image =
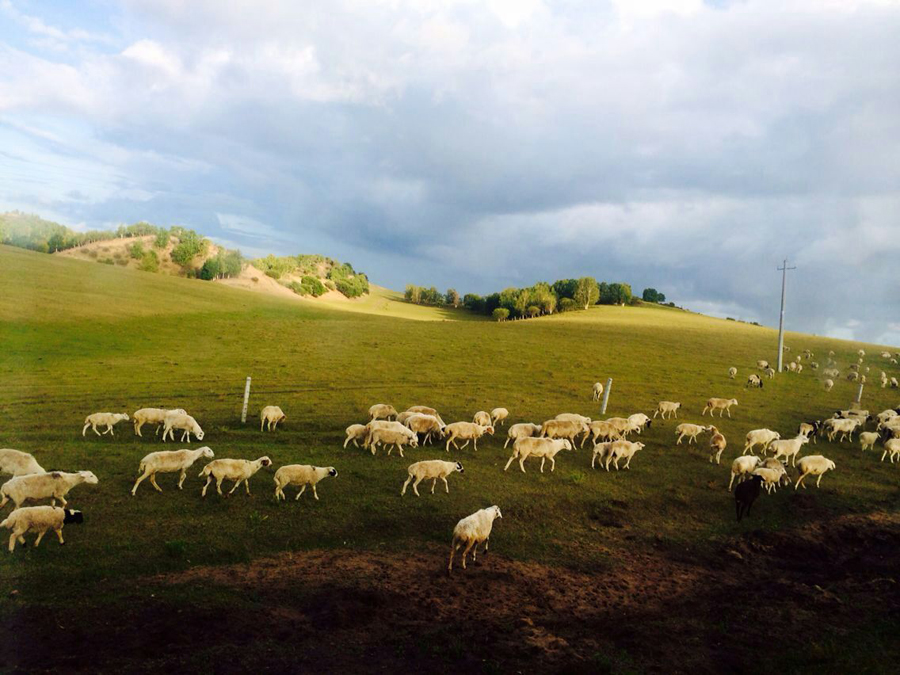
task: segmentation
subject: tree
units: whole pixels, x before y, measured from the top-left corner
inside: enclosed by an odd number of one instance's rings
[[[509,318],[510,313],[508,309],[501,307],[496,307],[492,313],[492,317],[497,321],[504,321]]]
[[[539,316],[541,313],[541,308],[536,305],[531,305],[527,307],[526,312],[527,316],[533,318]]]
[[[572,298],[564,297],[559,301],[559,312],[566,312],[571,311],[577,308],[576,302]]]
[[[460,302],[460,297],[458,292],[454,289],[451,288],[447,290],[445,299],[447,304],[455,308],[459,306]]]
[[[631,301],[632,295],[632,291],[630,285],[625,283],[613,283],[609,285],[610,296],[612,300],[612,304],[627,304]]]
[[[485,299],[476,294],[466,294],[463,299],[463,306],[469,310],[478,313],[485,313]]]
[[[414,304],[420,304],[421,300],[422,292],[422,288],[412,284],[408,284],[405,291],[404,296],[407,301]]]
[[[659,292],[654,288],[647,288],[643,290],[642,299],[646,302],[661,303],[665,303],[665,295]]]
[[[143,241],[139,239],[132,244],[129,248],[129,253],[132,259],[142,259],[144,252]]]
[[[156,248],[163,249],[168,245],[170,236],[168,231],[163,228],[158,231],[154,240],[154,245]]]
[[[552,289],[559,300],[565,297],[573,299],[577,284],[577,280],[573,279],[561,279],[563,280],[558,280],[552,285]]]
[[[141,261],[138,269],[142,271],[153,272],[158,271],[159,265],[159,260],[156,251],[152,250],[145,252]]]
[[[596,280],[592,277],[580,277],[577,281],[575,292],[573,298],[579,306],[582,306],[585,310],[591,305],[596,303],[599,297],[599,289]]]

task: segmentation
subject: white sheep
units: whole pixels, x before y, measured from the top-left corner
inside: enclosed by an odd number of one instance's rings
[[[401,458],[404,457],[403,452],[403,445],[409,445],[414,448],[418,448],[418,438],[415,432],[405,427],[399,429],[387,428],[376,428],[371,431],[369,447],[374,456],[379,445],[384,445],[387,449],[388,456],[390,456],[393,448],[397,449]]]
[[[473,423],[482,426],[492,426],[492,421],[491,416],[488,412],[484,411],[477,411],[473,417]]]
[[[891,377],[890,380],[890,384],[891,388],[896,389],[900,386],[896,377]]]
[[[352,441],[355,447],[359,447],[358,441],[362,440],[364,441],[368,432],[368,429],[366,425],[358,424],[354,424],[346,427],[346,439],[343,445],[344,449],[347,447],[348,443]]]
[[[711,427],[689,423],[681,423],[675,429],[675,434],[678,435],[677,444],[681,444],[684,438],[688,438],[688,444],[693,442],[695,443],[698,436],[703,433],[711,430]]]
[[[142,437],[141,428],[146,424],[155,424],[156,428],[155,433],[158,434],[160,429],[164,423],[166,414],[170,412],[177,413],[187,414],[184,409],[143,408],[134,412],[132,417],[135,434]]]
[[[370,421],[386,419],[396,418],[398,414],[395,408],[388,404],[375,404],[370,407],[368,412]]]
[[[769,367],[768,366],[765,370],[764,368],[764,374],[770,379],[774,379],[776,372],[773,368]]]
[[[449,494],[448,476],[455,472],[464,473],[464,468],[460,462],[437,460],[425,460],[408,465],[408,477],[401,488],[401,496],[404,496],[407,488],[411,482],[415,481],[412,486],[416,497],[420,496],[416,487],[421,481],[430,479],[433,481],[431,493],[434,494],[437,479],[443,480],[446,493]]]
[[[643,413],[637,413],[631,415],[627,418],[628,428],[636,430],[638,434],[641,434],[643,430],[650,427],[653,420]]]
[[[51,505],[55,505],[58,499],[64,508],[67,504],[66,494],[76,486],[82,484],[98,484],[98,478],[90,471],[81,471],[72,473],[53,471],[45,473],[26,475],[12,478],[0,487],[0,495],[2,499],[0,503],[0,509],[12,500],[16,509],[27,500],[51,499]]]
[[[754,449],[758,445],[762,446],[762,451],[764,455],[771,442],[780,439],[780,433],[765,428],[749,431],[746,436],[745,446],[742,454],[745,455]]]
[[[65,524],[73,523],[78,524],[83,522],[83,512],[52,506],[35,506],[15,509],[4,521],[0,522],[0,526],[12,530],[9,541],[9,551],[13,553],[17,541],[22,544],[26,543],[23,535],[30,531],[39,533],[33,546],[38,547],[45,533],[52,529],[57,535],[61,545],[65,544],[62,534],[62,530]]]
[[[748,378],[745,388],[763,388],[764,384],[762,380],[758,374],[752,373]]]
[[[270,406],[272,405],[263,407],[260,413],[261,424],[260,427],[260,431],[263,431],[263,426],[267,425],[266,429],[270,431],[274,430],[279,422],[282,422],[287,418],[279,406]]]
[[[760,460],[759,456],[752,455],[747,456],[740,456],[733,460],[731,468],[731,478],[729,482],[728,490],[731,491],[732,486],[736,477],[740,480],[744,477],[750,475],[758,467]]]
[[[717,398],[713,397],[708,400],[701,416],[705,415],[708,410],[712,416],[716,409],[720,410],[720,417],[722,417],[727,410],[730,419],[731,418],[730,409],[733,406],[739,405],[737,399],[731,399]]]
[[[721,456],[727,444],[727,442],[724,436],[716,427],[712,426],[710,430],[712,434],[709,443],[711,452],[710,459],[711,464],[714,458],[716,465],[720,464]]]
[[[372,435],[376,429],[393,430],[402,433],[409,430],[405,425],[398,421],[372,420],[366,426],[366,434],[363,441],[363,447],[368,449],[371,443]]]
[[[591,440],[595,443],[599,441],[612,441],[621,439],[621,435],[616,426],[606,421],[596,420],[590,423],[589,427]]]
[[[204,432],[193,417],[185,413],[173,411],[169,411],[165,416],[164,421],[164,427],[162,439],[165,443],[167,435],[174,441],[175,439],[174,430],[177,429],[183,431],[180,441],[189,443],[191,434],[193,434],[197,439],[202,441],[204,437]]]
[[[172,473],[179,472],[180,476],[177,486],[179,490],[183,489],[183,483],[186,478],[186,471],[200,458],[214,458],[214,452],[208,447],[204,446],[195,450],[185,449],[170,451],[161,451],[150,453],[141,460],[139,467],[141,474],[137,479],[130,494],[134,496],[139,485],[144,480],[149,478],[151,484],[157,491],[162,492],[156,481],[156,473]]]
[[[200,472],[199,477],[207,479],[200,496],[205,497],[209,485],[215,478],[217,493],[223,495],[221,488],[222,482],[227,479],[235,481],[233,486],[228,495],[232,494],[243,481],[246,492],[250,496],[249,479],[263,467],[268,467],[272,463],[269,457],[264,456],[255,460],[235,459],[219,459],[211,461]]]
[[[8,474],[14,477],[45,472],[32,455],[24,452],[12,449],[0,449],[0,475]]]
[[[107,427],[103,434],[107,434],[114,435],[113,430],[113,426],[119,422],[129,420],[129,415],[125,413],[115,413],[102,412],[89,415],[85,418],[83,433],[83,438],[89,426],[99,437],[101,434],[97,429],[98,426],[105,426]]]
[[[861,445],[861,449],[863,452],[869,449],[874,450],[875,445],[879,438],[879,434],[876,432],[868,432],[860,433],[859,438]]]
[[[854,431],[861,425],[860,419],[836,419],[832,418],[827,420],[823,423],[823,429],[826,431],[829,442],[833,441],[835,436],[839,433],[841,434],[840,443],[849,438],[852,443]]]
[[[466,422],[457,422],[449,424],[445,427],[446,447],[448,453],[451,443],[455,449],[464,449],[472,440],[474,449],[477,452],[477,440],[485,434],[494,435],[494,430],[492,426],[487,426]],[[463,448],[459,448],[456,443],[457,440],[466,440],[462,447]]]
[[[776,469],[781,476],[781,478],[778,484],[781,485],[789,486],[792,482],[788,474],[785,464],[779,460],[772,457],[765,457],[758,468]]]
[[[775,460],[781,457],[785,457],[785,465],[789,459],[792,466],[796,466],[796,458],[802,446],[810,441],[807,436],[801,434],[792,439],[775,440],[770,444],[769,449],[773,451]]]
[[[659,413],[662,419],[666,419],[666,415],[668,414],[670,419],[673,415],[677,420],[677,411],[681,406],[681,402],[664,401],[660,401],[656,410],[652,418],[656,418]]]
[[[554,419],[560,421],[569,421],[578,423],[589,424],[592,422],[591,418],[579,414],[573,413],[562,413],[557,415]]]
[[[611,451],[612,441],[608,441],[600,443],[595,443],[593,447],[591,466],[593,470],[595,467],[595,462],[599,462],[601,466],[603,466]]]
[[[825,391],[827,392],[831,391],[834,385],[834,381],[830,378],[825,380],[823,384],[824,386]]]
[[[294,500],[299,500],[308,485],[312,487],[312,491],[315,499],[319,500],[316,489],[316,484],[327,476],[337,477],[338,473],[334,467],[317,467],[309,465],[286,465],[279,468],[274,475],[275,495],[276,500],[282,500],[286,499],[283,488],[289,485],[302,486]]]
[[[418,405],[409,407],[406,412],[413,413],[418,413],[422,414],[431,415],[438,419],[442,427],[446,425],[439,414],[436,409],[431,407],[425,406],[420,406]]]
[[[730,379],[735,379],[736,376],[739,370],[735,367],[730,367],[728,370],[728,375]]]
[[[804,422],[799,425],[798,430],[798,434],[801,434],[811,439],[811,442],[816,443],[822,424],[820,421],[815,421],[811,423]]]
[[[490,414],[491,420],[491,425],[496,427],[498,423],[505,426],[505,420],[509,417],[509,412],[506,408],[498,407],[491,410]]]
[[[572,420],[558,420],[554,419],[545,421],[542,426],[541,433],[541,437],[554,438],[564,438],[569,440],[574,447],[577,436],[584,434],[585,438],[591,429],[586,423]],[[581,441],[583,446],[584,439]]]
[[[524,473],[524,461],[530,457],[541,458],[541,465],[540,470],[543,474],[544,465],[548,458],[551,462],[551,472],[555,470],[555,455],[562,450],[572,450],[573,444],[567,439],[535,438],[525,438],[517,440],[514,444],[513,452],[503,470],[506,471],[515,459],[519,460],[520,469]]]
[[[799,459],[798,466],[800,475],[795,485],[795,490],[800,486],[807,475],[814,475],[818,476],[815,486],[819,487],[822,475],[828,471],[836,468],[835,463],[821,455],[809,455]],[[807,486],[803,485],[804,489]]]
[[[466,558],[469,551],[473,549],[473,563],[476,559],[478,544],[484,543],[484,551],[485,555],[488,549],[490,536],[494,520],[502,517],[499,507],[495,505],[481,510],[469,516],[460,520],[454,528],[448,570],[448,574],[452,572],[453,560],[456,551],[465,546],[462,557],[462,568],[466,570]]]
[[[763,480],[768,494],[777,489],[777,486],[781,480],[784,474],[784,467],[780,470],[775,468],[763,467],[757,467],[752,473],[752,475],[760,476]]]
[[[443,437],[445,425],[442,424],[437,416],[420,413],[413,413],[404,423],[406,427],[417,434],[424,434],[423,444],[431,441],[433,436],[439,439]]]
[[[764,370],[768,368],[769,368],[769,362],[766,360],[758,360],[757,363],[757,368],[760,370]]]
[[[882,424],[893,418],[898,416],[897,410],[893,409],[887,409],[875,416],[878,424]]]
[[[541,429],[541,425],[530,423],[518,423],[511,426],[508,430],[507,435],[508,437],[503,447],[506,449],[510,441],[515,441],[521,438],[534,437],[539,436]]]
[[[613,463],[617,471],[619,470],[619,459],[626,458],[627,460],[624,468],[630,470],[630,462],[632,458],[637,452],[645,447],[644,443],[624,440],[619,440],[611,443],[605,461],[605,467],[608,472],[609,464]]]
[[[604,388],[603,384],[599,382],[595,382],[592,388],[592,400],[596,401],[600,400],[600,398],[603,394]]]
[[[881,460],[883,462],[886,456],[890,453],[890,462],[893,463],[896,456],[900,455],[900,438],[890,438],[884,442],[884,451]]]

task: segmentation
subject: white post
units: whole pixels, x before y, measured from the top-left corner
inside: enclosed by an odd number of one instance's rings
[[[776,268],[784,273],[783,274],[780,317],[778,343],[777,368],[778,372],[781,373],[783,368],[784,338],[784,325],[785,303],[786,279],[786,272],[797,268],[787,266],[787,259],[785,259],[782,268]]]
[[[246,380],[243,403],[242,411],[241,416],[241,422],[246,424],[246,420],[248,409],[249,398],[251,382],[251,378],[249,375]]]
[[[606,415],[607,405],[608,401],[612,384],[612,378],[608,378],[606,386],[602,403],[601,414]]]
[[[861,403],[861,398],[863,390],[864,384],[860,382],[857,393],[856,397],[855,402],[857,405]]]

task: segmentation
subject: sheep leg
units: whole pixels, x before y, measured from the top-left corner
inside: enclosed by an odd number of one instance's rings
[[[605,464],[605,468],[608,473],[609,470],[609,465],[612,459],[612,457],[611,455],[607,455],[606,461]]]
[[[519,461],[519,463],[520,469],[522,473],[526,473],[524,466],[525,456],[520,456]]]
[[[547,458],[543,457],[542,458],[540,469],[540,472],[543,473],[544,471],[544,467],[546,459]]]
[[[217,492],[219,495],[223,495],[222,491],[221,490],[221,486],[224,479],[224,476],[216,479],[217,483],[216,482]]]
[[[407,487],[413,479],[413,476],[414,475],[410,474],[407,479],[404,483],[401,490],[401,496],[405,495],[405,494]]]
[[[149,473],[146,469],[143,474],[137,478],[135,483],[131,492],[133,496],[136,494],[136,491],[140,483],[149,476]],[[2,507],[2,504],[0,504],[0,507]]]
[[[140,424],[136,419],[134,423],[135,434],[139,436],[140,437],[142,437],[141,430],[141,428],[143,425],[142,421]]]
[[[205,497],[208,488],[210,484],[213,479],[211,475],[207,475],[207,479],[206,483],[202,489],[201,496]]]
[[[442,477],[442,480],[445,486],[445,491],[448,495],[449,493],[449,486],[446,477]]]
[[[457,540],[454,538],[451,544],[451,551],[448,566],[448,575],[452,572],[453,559],[456,551],[458,547]]]
[[[466,558],[468,554],[474,543],[474,541],[470,540],[467,545],[463,552],[462,565],[463,569],[466,569]]]
[[[801,484],[806,475],[807,474],[801,474],[798,479],[797,483],[795,485],[795,492]]]
[[[632,456],[629,456],[624,467],[626,470],[630,470],[630,460]]]
[[[47,530],[43,530],[39,532],[34,544],[34,546],[36,549],[39,545],[43,537],[46,533]]]
[[[104,434],[108,433],[112,435],[114,435],[113,430],[113,426],[110,424],[107,425],[107,429],[104,433]]]
[[[819,488],[821,479],[824,474],[820,474],[817,479],[816,484],[817,488]]]
[[[265,420],[261,418],[260,430],[262,433],[265,421]]]
[[[246,478],[242,481],[245,487],[246,494],[249,496],[251,493],[249,487],[249,480],[250,479]]]
[[[504,468],[504,471],[508,470],[509,466],[510,466],[517,456],[517,454],[514,450],[514,452],[509,459]]]
[[[185,481],[186,477],[186,469],[182,469],[180,473],[180,476],[178,484],[178,489],[181,490],[183,489],[183,482]]]
[[[423,477],[416,477],[416,479],[412,486],[415,494],[418,498],[420,495],[417,489],[417,485],[421,482],[422,478]]]
[[[161,488],[158,485],[156,480],[156,476],[157,475],[153,474],[150,477],[150,481],[152,486],[159,492],[162,492]]]
[[[60,527],[61,528],[54,530],[57,535],[60,542],[60,546],[65,544],[62,533],[62,528]]]
[[[550,457],[551,465],[551,472],[555,471],[555,459],[552,457]]]
[[[402,459],[404,457],[402,445],[399,444],[395,444]]]
[[[450,438],[449,436],[446,445],[446,452],[449,452],[450,446],[450,445],[453,440],[452,435]],[[452,560],[451,563],[452,565]]]
[[[597,455],[595,452],[592,456],[592,459],[591,466],[593,470],[595,467],[595,463]]]
[[[51,501],[55,502],[55,498],[56,499],[60,499],[59,500],[63,508],[67,506],[67,501],[63,495],[54,495],[54,499]],[[55,505],[55,503],[54,504],[51,505]]]
[[[312,485],[312,489],[314,496],[315,500],[319,500],[318,495],[317,497],[316,485],[314,484]]]
[[[467,439],[460,449],[465,449],[468,445],[471,439]],[[456,447],[456,445],[454,442],[454,447]]]
[[[16,541],[21,536],[14,531],[9,538],[9,542],[8,549],[11,553],[15,550]]]
[[[295,501],[300,499],[300,498],[305,491],[307,484],[304,484],[301,488],[301,489],[298,493],[295,498]]]
[[[733,483],[733,482],[736,476],[736,474],[732,473],[728,488],[728,489],[730,493]]]
[[[230,495],[234,492],[237,487],[241,484],[242,480],[242,479],[238,478],[235,482],[232,488],[227,494]]]
[[[343,447],[345,450],[352,437],[348,436],[345,441],[343,445]],[[355,441],[354,442],[355,444]]]
[[[92,424],[91,423],[92,429],[96,435],[100,436],[102,435],[97,429],[96,425]]]
[[[883,462],[886,456],[888,451],[886,449],[883,453],[881,460]],[[0,507],[1,507],[6,503],[6,499],[4,499],[4,500],[1,504],[0,502]]]
[[[431,492],[431,494],[434,494],[437,478],[434,478],[433,481]]]

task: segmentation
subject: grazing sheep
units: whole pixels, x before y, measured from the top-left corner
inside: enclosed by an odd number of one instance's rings
[[[688,444],[695,442],[698,436],[703,433],[712,429],[712,427],[705,426],[688,423],[682,423],[676,427],[675,432],[678,437],[676,444],[681,444],[682,440],[686,437],[688,438]]]
[[[387,428],[377,428],[373,429],[369,438],[369,447],[373,456],[376,454],[378,446],[383,444],[387,449],[388,457],[395,446],[398,451],[401,458],[404,457],[403,452],[403,446],[407,444],[414,448],[418,448],[418,437],[415,431],[402,426],[400,429]]]
[[[419,405],[409,407],[406,412],[413,413],[418,413],[422,414],[431,415],[438,419],[441,426],[446,426],[440,415],[438,414],[437,410],[431,407],[425,406],[417,406]]]
[[[603,466],[611,451],[612,441],[606,441],[608,442],[595,443],[593,447],[591,466],[593,470],[595,467],[595,462],[599,462]]]
[[[875,445],[879,438],[878,432],[860,432],[859,438],[861,445],[861,451],[865,451],[868,449],[874,450]]]
[[[65,497],[70,490],[83,483],[90,484],[98,484],[98,478],[90,471],[81,471],[73,473],[54,471],[45,473],[26,475],[12,478],[0,487],[0,495],[2,499],[0,503],[0,509],[11,500],[14,504],[14,508],[18,508],[27,500],[51,499],[51,505],[55,505],[58,499],[64,508],[67,504]]]
[[[749,431],[746,436],[745,446],[742,454],[745,455],[754,449],[756,445],[761,445],[763,454],[765,454],[770,443],[781,438],[779,433],[765,428]]]
[[[408,468],[408,477],[401,489],[401,496],[405,495],[406,490],[411,481],[415,481],[412,486],[416,497],[420,496],[417,490],[418,485],[422,480],[432,479],[433,481],[431,493],[434,494],[437,479],[442,479],[445,486],[445,492],[449,495],[449,489],[447,478],[451,473],[456,472],[463,473],[464,469],[461,463],[457,462],[440,460],[426,460],[411,464]]]
[[[513,425],[509,428],[507,433],[508,437],[503,447],[506,449],[510,441],[514,442],[519,439],[539,436],[541,431],[541,425],[530,423],[518,423]]]
[[[898,416],[898,411],[894,409],[887,409],[875,416],[878,424],[882,424]]]
[[[354,424],[347,427],[345,431],[346,433],[346,438],[343,447],[346,448],[348,444],[352,441],[355,447],[359,447],[358,441],[362,440],[364,441],[368,432],[368,429],[366,425],[358,424]]]
[[[759,496],[761,492],[761,485],[763,478],[758,475],[750,475],[748,480],[739,483],[734,492],[735,497],[737,521],[740,522],[742,518],[745,514],[749,515],[750,509],[752,505]]]
[[[657,414],[661,415],[661,419],[666,419],[667,413],[671,419],[673,415],[677,420],[677,411],[681,406],[681,402],[659,401],[657,409],[654,413],[653,418],[656,418]]]
[[[809,423],[801,423],[798,428],[798,433],[806,436],[812,440],[812,442],[817,443],[817,438],[822,425],[822,421],[814,421]]]
[[[363,441],[363,448],[370,448],[373,433],[378,429],[389,430],[393,430],[402,433],[408,429],[405,425],[397,421],[373,420],[366,425],[366,434]]]
[[[399,415],[393,406],[386,404],[375,404],[370,407],[368,412],[370,421],[395,418]]]
[[[445,427],[436,416],[419,413],[413,413],[404,423],[406,427],[418,435],[424,434],[423,444],[430,442],[432,438],[432,435],[439,439],[443,437]]]
[[[557,415],[554,419],[560,421],[568,421],[587,424],[589,425],[592,421],[591,418],[579,414],[571,413],[562,413]]]
[[[848,374],[846,379],[849,381],[853,382],[858,380],[859,379],[859,375],[857,372],[853,371],[849,373]]]
[[[851,409],[846,410],[839,410],[834,413],[833,417],[836,419],[854,419],[859,420],[862,425],[869,419],[869,410]]]
[[[613,463],[617,471],[619,470],[618,462],[620,458],[627,458],[624,468],[630,470],[630,462],[632,458],[637,452],[645,447],[644,443],[624,440],[619,440],[611,443],[609,449],[605,462],[605,467],[608,472],[610,462]]]
[[[798,366],[799,365],[795,362],[789,362],[786,367],[787,371],[792,372],[797,372]]]
[[[61,545],[65,544],[62,534],[63,525],[71,523],[78,524],[83,523],[83,512],[52,506],[36,506],[16,509],[4,520],[0,522],[0,526],[12,530],[9,541],[9,551],[13,553],[17,541],[24,546],[26,543],[23,535],[29,532],[35,532],[39,533],[33,546],[37,547],[48,530],[53,530],[57,535]]]
[[[473,563],[476,559],[478,544],[484,543],[484,554],[488,552],[489,540],[494,520],[502,517],[499,507],[495,505],[480,510],[469,516],[460,520],[454,528],[448,570],[449,575],[452,571],[454,554],[465,545],[462,557],[462,568],[466,570],[466,558],[469,551],[473,551]]]
[[[504,471],[508,470],[513,461],[518,458],[521,471],[525,473],[524,462],[528,457],[541,457],[541,462],[540,470],[543,474],[544,465],[547,458],[551,461],[551,472],[555,470],[555,455],[562,450],[572,450],[573,444],[567,439],[535,438],[524,438],[517,440],[514,444],[514,451],[505,466]]]
[[[103,434],[107,434],[114,435],[113,430],[113,426],[119,422],[129,420],[129,415],[125,413],[101,413],[89,414],[85,419],[83,431],[83,438],[89,426],[100,437],[101,433],[97,430],[97,425],[101,426],[105,425],[107,427]]]
[[[200,473],[199,477],[207,479],[200,496],[205,497],[208,487],[214,478],[216,482],[216,490],[219,495],[223,494],[221,488],[222,482],[227,479],[235,481],[232,489],[226,494],[231,495],[243,481],[247,495],[250,495],[249,479],[263,467],[268,467],[272,463],[269,457],[264,456],[255,460],[235,459],[220,459],[214,460],[207,464]]]
[[[185,413],[168,411],[164,419],[164,427],[162,439],[165,443],[167,435],[174,441],[174,430],[177,429],[183,431],[180,441],[189,443],[191,434],[193,434],[197,439],[202,441],[204,437],[204,432],[193,417]]]
[[[774,458],[778,459],[783,456],[785,459],[785,465],[790,458],[791,466],[796,466],[796,458],[802,446],[810,441],[807,436],[801,434],[792,439],[786,439],[773,441],[769,447],[774,453]]]
[[[890,385],[892,389],[896,389],[900,386],[896,377],[891,377],[890,380]]]
[[[858,355],[860,359],[864,358],[866,355],[866,353],[864,349],[859,349],[857,352]]]
[[[839,433],[841,434],[840,443],[849,438],[852,443],[853,439],[853,432],[862,425],[860,419],[827,419],[823,425],[823,430],[826,432],[829,442],[833,441],[835,436]]]
[[[491,420],[491,425],[496,427],[498,421],[501,425],[505,425],[505,421],[509,415],[509,411],[505,408],[499,407],[491,410],[490,414]]]
[[[312,487],[312,491],[315,499],[319,500],[316,489],[316,484],[327,476],[337,477],[338,473],[334,467],[317,467],[309,465],[283,465],[274,474],[275,492],[275,500],[286,500],[283,488],[289,485],[302,486],[294,500],[299,500],[308,485]]]
[[[822,475],[828,471],[836,468],[835,463],[821,455],[810,455],[804,457],[799,460],[798,464],[800,475],[795,485],[795,490],[800,486],[807,475],[813,475],[818,476],[815,486],[819,487]],[[807,486],[803,485],[804,489]]]
[[[156,473],[170,473],[181,472],[177,487],[181,491],[186,475],[186,471],[200,458],[214,458],[214,452],[208,447],[204,446],[195,450],[187,449],[154,452],[147,455],[141,460],[139,467],[141,474],[137,479],[130,494],[134,496],[139,485],[144,480],[149,478],[151,484],[157,491],[162,492],[156,481]]]
[[[809,363],[810,367],[813,370],[818,370],[819,368],[819,363],[814,361]]]
[[[280,407],[276,406],[266,406],[261,410],[260,415],[261,423],[260,430],[263,431],[263,425],[267,423],[267,430],[270,431],[274,430],[279,422],[283,422],[286,418],[286,417]]]
[[[31,454],[12,449],[0,449],[0,475],[8,474],[14,477],[32,474],[44,473],[45,471],[37,462]]]
[[[548,420],[543,423],[541,431],[541,437],[550,438],[564,438],[569,440],[574,447],[578,435],[589,433],[590,428],[586,423],[567,420]]]
[[[716,465],[720,464],[721,455],[727,444],[725,437],[714,425],[710,430],[712,434],[709,443],[711,452],[710,461],[712,463],[714,458]]]
[[[773,368],[769,367],[764,370],[764,374],[770,379],[774,379],[776,372]]]
[[[155,424],[156,428],[155,433],[158,434],[161,427],[163,426],[166,414],[170,412],[187,414],[185,410],[181,409],[143,408],[134,412],[132,417],[135,434],[142,437],[141,429],[144,424]]]
[[[445,437],[447,438],[446,451],[449,452],[451,443],[454,449],[465,449],[470,441],[472,441],[474,450],[477,451],[477,440],[485,434],[494,435],[494,429],[491,425],[486,426],[467,422],[456,422],[448,425],[445,429]],[[459,448],[456,443],[457,440],[465,440],[463,446]]]
[[[745,476],[749,476],[758,467],[760,460],[759,456],[752,455],[748,456],[740,456],[733,460],[731,468],[731,478],[729,483],[728,490],[731,491],[734,480],[738,478],[740,482]]]
[[[606,421],[595,420],[591,422],[589,426],[590,437],[593,443],[600,441],[610,441],[619,440],[621,437],[619,430],[612,424]]]
[[[592,400],[597,401],[601,399],[599,398],[603,395],[604,388],[603,384],[599,382],[595,382],[593,386],[592,391]]]
[[[892,438],[884,442],[884,447],[885,449],[881,459],[882,463],[886,455],[890,452],[890,462],[893,463],[896,456],[900,456],[900,438]]]
[[[735,367],[730,367],[728,370],[728,375],[730,379],[735,379],[736,376],[739,370]]]
[[[646,415],[642,413],[637,413],[629,416],[627,419],[629,427],[635,429],[639,435],[643,430],[649,428],[652,424],[652,420]]]
[[[733,399],[715,398],[716,397],[708,399],[708,400],[704,409],[703,408],[702,417],[708,411],[713,415],[716,409],[720,410],[720,417],[722,417],[727,410],[730,419],[730,407],[738,405],[737,399],[731,398]]]
[[[826,379],[823,384],[824,384],[824,388],[826,392],[830,392],[832,389],[834,385],[834,381],[831,379]]]
[[[777,487],[783,476],[784,472],[783,465],[780,470],[776,468],[763,467],[759,467],[753,471],[752,475],[761,478],[768,493],[775,491],[777,491]]]
[[[749,376],[746,384],[744,388],[763,388],[764,384],[762,378],[758,375],[754,373]]]
[[[883,371],[881,371],[880,376],[880,381],[881,387],[882,389],[886,388],[889,380],[887,374]]]
[[[473,423],[482,426],[491,426],[491,417],[489,413],[485,411],[477,411],[473,417]]]
[[[776,469],[781,476],[778,484],[787,486],[791,484],[791,482],[785,464],[779,460],[772,457],[768,457],[763,459],[762,463],[760,464],[758,468]]]
[[[764,370],[770,367],[768,361],[766,360],[758,360],[757,363],[757,368],[760,370]]]

